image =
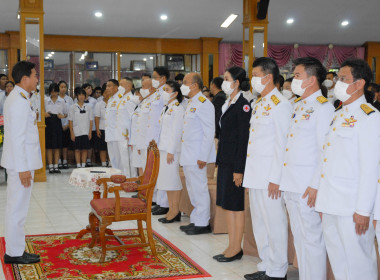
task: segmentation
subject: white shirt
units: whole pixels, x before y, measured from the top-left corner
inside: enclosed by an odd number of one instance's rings
[[[318,190],[320,178],[319,162],[322,156],[326,135],[327,135],[334,112],[334,107],[327,99],[323,97],[321,91],[319,90],[303,100],[299,98],[296,99],[290,127],[288,134],[286,149],[285,148],[284,164],[282,168],[282,174],[280,190],[298,193],[304,193],[308,186]]]
[[[130,114],[130,108],[133,102],[131,101],[131,97],[132,93],[130,92],[131,93],[124,94],[120,100],[117,106],[117,116],[116,120],[117,124],[117,134],[116,139],[117,137],[118,141],[123,141],[130,137],[131,124],[132,114]]]
[[[372,213],[378,184],[380,153],[380,147],[379,143],[380,135],[380,114],[374,107],[367,103],[364,95],[349,105],[343,105],[342,109],[336,111],[327,136],[324,146],[323,158],[320,162],[321,166],[320,183],[315,207],[316,211],[339,216],[352,216],[355,212],[361,215],[368,216]]]
[[[337,100],[334,94],[334,88],[328,90],[327,98],[330,103],[335,104],[333,103]]]
[[[161,130],[160,129],[160,134],[158,146],[159,150],[165,151],[171,154],[179,153],[181,146],[181,141],[184,119],[184,115],[185,109],[180,104],[177,100],[173,100],[173,101],[162,109],[161,116],[159,121]]]
[[[106,108],[107,104],[102,100],[98,102],[95,107],[95,111],[94,116],[99,118],[99,128],[100,130],[104,130],[105,128],[105,116]]]
[[[269,183],[280,184],[282,167],[284,162],[285,150],[287,139],[287,133],[289,129],[292,112],[292,106],[288,100],[275,88],[264,97],[257,100],[255,104],[252,104],[252,114],[250,122],[250,132],[245,171],[244,175],[243,186],[247,188],[262,189],[267,189]]]
[[[1,161],[1,165],[7,169],[18,172],[22,172],[36,170],[42,168],[42,160],[39,140],[39,136],[36,117],[36,113],[32,109],[31,103],[29,99],[29,93],[20,87],[16,85],[5,101],[4,112],[4,137],[3,152]]]
[[[230,100],[230,96],[227,98],[223,106],[222,107],[222,113],[221,117],[222,117],[229,107],[233,104],[235,104],[238,99],[242,93],[242,92],[239,92],[234,98],[231,102],[231,104],[229,104]],[[221,120],[219,120],[219,123],[221,127]],[[243,92],[243,97],[244,97],[244,93]]]
[[[90,96],[89,96],[87,100],[86,99],[85,104],[89,104],[87,105],[91,106],[92,118],[94,118],[95,106],[97,102],[96,99]],[[92,131],[96,131],[95,124],[93,121]],[[78,102],[76,98],[74,101],[74,103],[77,103]]]
[[[214,105],[200,92],[188,100],[187,107],[185,112],[181,147],[180,164],[183,166],[191,166],[197,165],[197,160],[210,163],[215,162],[216,156],[214,137],[215,133],[215,112]]]
[[[4,104],[6,97],[5,91],[0,89],[0,115],[3,115],[3,110]]]
[[[71,107],[74,103],[73,99],[70,96],[66,95],[65,95],[63,99],[64,99],[66,107],[67,112],[69,112],[69,111]],[[69,123],[68,117],[61,119],[62,125],[63,127],[68,125]]]
[[[60,97],[59,96],[55,102],[54,103],[50,97],[46,100],[45,107],[45,112],[52,114],[60,114],[64,115],[67,114],[66,104],[64,100]]]
[[[81,108],[80,105],[76,103],[71,106],[69,113],[68,119],[73,122],[73,129],[75,137],[86,135],[88,135],[90,130],[90,121],[94,121],[93,116],[92,109],[90,105],[85,103]]]

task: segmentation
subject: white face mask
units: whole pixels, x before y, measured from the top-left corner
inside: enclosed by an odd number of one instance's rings
[[[137,105],[141,102],[140,101],[139,96],[135,95],[130,98],[131,102],[132,102]]]
[[[163,100],[164,105],[166,105],[170,102],[169,101],[172,97],[172,93],[169,93],[165,91],[166,92],[163,92],[161,96]]]
[[[350,94],[347,93],[347,90],[349,86],[353,84],[354,83],[349,84],[339,81],[338,81],[335,86],[334,89],[334,94],[336,98],[343,102],[346,102],[356,91]]]
[[[330,89],[329,88],[333,86],[333,84],[334,84],[332,80],[326,80],[322,83],[326,88]]]
[[[265,88],[269,82],[263,85],[261,82],[261,80],[267,76],[267,75],[263,77],[252,77],[251,82],[252,87],[254,90],[255,91],[259,93],[260,95],[262,92]]]
[[[150,93],[150,90],[148,89],[140,89],[140,93],[143,98],[147,97]]]
[[[181,88],[180,87],[183,96],[188,96],[190,91],[190,87],[185,85],[182,85]]]
[[[157,89],[159,86],[160,82],[158,80],[154,79],[152,79],[152,86]]]
[[[293,94],[293,92],[289,90],[283,90],[282,93],[284,96],[284,97],[288,99],[288,100],[292,98]]]
[[[224,93],[226,93],[227,96],[230,96],[233,92],[235,89],[236,88],[231,88],[232,82],[227,81],[223,81],[222,86],[221,86]]]
[[[291,87],[293,93],[299,96],[302,96],[304,93],[307,87],[306,88],[302,88],[302,83],[303,85],[304,80],[296,79],[294,78],[292,82]]]

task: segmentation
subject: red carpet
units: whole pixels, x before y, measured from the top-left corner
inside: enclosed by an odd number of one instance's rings
[[[99,263],[100,249],[98,245],[92,249],[87,248],[90,241],[89,235],[85,235],[83,239],[79,240],[75,239],[76,234],[55,234],[27,236],[27,251],[33,253],[41,254],[41,263],[32,265],[5,265],[3,258],[5,251],[5,242],[3,237],[0,238],[0,255],[6,280],[57,279],[63,280],[72,279],[81,279],[86,280],[105,279],[109,280],[118,279],[166,279],[171,280],[204,277],[209,277],[209,274],[182,252],[167,240],[154,232],[154,238],[156,243],[157,257],[153,257],[149,247],[141,248],[135,248],[117,251],[107,251],[106,263]],[[136,230],[118,231],[123,234],[135,234]],[[133,242],[133,238],[126,238],[122,241],[129,243]],[[108,244],[112,244],[110,239]]]

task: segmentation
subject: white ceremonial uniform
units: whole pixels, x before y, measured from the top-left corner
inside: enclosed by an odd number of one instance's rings
[[[41,98],[40,93],[36,92],[34,92],[29,99],[32,105],[34,111],[38,113],[38,121],[41,120]],[[46,102],[46,100],[50,97],[46,97],[45,100],[45,104]]]
[[[77,137],[87,135],[89,135],[90,127],[90,121],[94,121],[93,119],[93,115],[91,107],[87,104],[83,104],[81,108],[79,104],[73,104],[70,109],[68,116],[68,120],[73,122],[73,128],[74,136]],[[85,113],[81,113],[84,109]]]
[[[158,146],[160,153],[160,169],[156,184],[156,189],[163,191],[174,191],[183,189],[179,173],[179,159],[181,144],[182,130],[183,132],[184,114],[185,110],[176,99],[162,109],[162,111],[159,123],[161,128]],[[169,153],[174,155],[174,161],[170,164],[167,163],[167,154]]]
[[[330,89],[328,89],[327,98],[330,103],[335,104],[333,103],[337,100],[334,94],[334,88]]]
[[[37,124],[36,115],[32,108],[28,93],[23,89],[16,85],[5,101],[4,112],[4,137],[3,152],[1,162],[1,166],[7,169],[8,178],[7,185],[7,200],[5,226],[6,254],[12,257],[22,256],[25,249],[25,234],[24,227],[28,211],[33,184],[33,180],[30,187],[26,188],[22,185],[19,176],[19,172],[30,171],[34,179],[34,171],[43,167],[42,161]]]
[[[105,130],[105,116],[107,103],[102,100],[103,101],[100,101],[96,104],[95,109],[94,116],[99,118],[99,130]]]
[[[66,109],[67,115],[71,107],[74,103],[73,99],[70,96],[66,95],[65,95],[63,99],[64,99],[66,107]],[[68,116],[65,118],[61,119],[62,125],[62,127],[64,127],[68,125],[69,125],[69,123]]]
[[[380,153],[379,139],[380,135],[380,115],[376,109],[367,103],[364,95],[349,105],[345,105],[335,113],[324,147],[323,158],[320,162],[321,177],[316,204],[316,211],[323,213],[322,223],[323,233],[330,262],[336,279],[377,279],[377,267],[374,240],[375,234],[371,216],[369,228],[364,235],[357,235],[353,218],[354,213],[364,216],[370,217],[372,213],[378,184]]]
[[[213,104],[200,92],[189,99],[185,113],[182,140],[181,146],[180,163],[183,167],[186,182],[186,186],[188,191],[191,203],[194,207],[190,217],[190,222],[195,224],[195,226],[208,226],[210,217],[210,198],[208,189],[207,174],[207,167],[200,169],[197,163],[198,160],[209,163],[215,162],[216,158],[216,154],[214,138],[215,132],[215,112]]]
[[[259,271],[266,271],[266,274],[271,277],[285,277],[288,266],[287,254],[288,234],[287,216],[282,194],[277,200],[268,197],[268,187],[269,183],[280,184],[282,167],[284,162],[285,150],[287,139],[287,134],[290,124],[292,112],[292,106],[288,100],[275,88],[263,98],[259,98],[252,106],[253,108],[251,120],[250,133],[243,184],[244,188],[249,188],[249,195],[253,230],[259,253],[262,262],[257,265]]]
[[[293,113],[291,127],[288,133],[288,137],[280,186],[280,190],[284,192],[284,197],[290,220],[298,262],[300,280],[321,280],[326,279],[326,260],[326,251],[323,237],[321,220],[319,214],[312,208],[307,205],[308,197],[304,199],[302,197],[308,187],[318,189],[320,177],[319,163],[322,156],[325,140],[334,112],[334,107],[322,94],[319,90],[303,100],[299,98],[296,99]]]
[[[128,178],[131,178],[130,163],[129,148],[128,148],[131,126],[131,121],[132,115],[130,115],[129,105],[132,103],[131,98],[131,92],[123,95],[117,106],[117,114],[116,123],[117,127],[116,130],[118,142],[118,148],[120,156],[121,169],[123,174]]]
[[[379,162],[379,168],[378,185],[376,197],[374,209],[374,219],[376,222],[376,237],[378,245],[378,250],[380,254],[380,246],[379,248],[380,240],[380,160]]]
[[[117,108],[120,101],[123,96],[122,92],[124,89],[121,91],[119,86],[119,91],[109,98],[106,108],[105,127],[105,140],[107,143],[107,148],[111,163],[112,167],[118,169],[122,170],[122,166],[121,157],[119,150],[119,146],[118,141],[124,140],[119,136],[122,134],[118,133],[117,124]]]
[[[96,101],[99,102],[103,101],[103,98],[105,97],[101,96],[97,98]]]

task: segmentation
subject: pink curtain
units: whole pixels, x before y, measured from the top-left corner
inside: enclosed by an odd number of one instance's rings
[[[225,71],[225,70],[233,66],[242,66],[243,57],[242,44],[228,43],[221,43],[219,46],[219,75],[223,75]]]
[[[277,63],[279,67],[285,66],[291,58],[293,51],[293,46],[291,45],[269,45],[268,50],[268,56],[274,59]]]
[[[365,55],[365,48],[363,47],[351,47],[339,46],[335,46],[331,49],[329,49],[328,56],[328,62],[331,66],[331,64],[334,57],[338,63],[339,64],[340,64],[344,61],[349,58],[359,58],[364,59]]]
[[[295,59],[301,57],[312,57],[317,59],[323,63],[324,60],[327,54],[328,46],[313,46],[303,45],[296,48],[294,48],[293,54],[293,58]]]

